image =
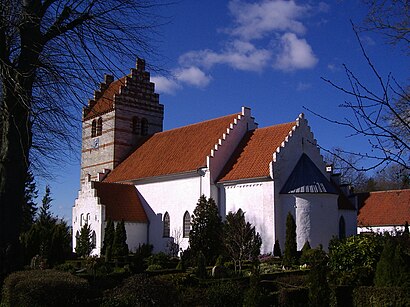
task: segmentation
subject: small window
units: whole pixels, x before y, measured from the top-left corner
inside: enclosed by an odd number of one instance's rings
[[[78,246],[78,244],[80,237],[79,231],[76,231],[76,236],[75,234],[76,242],[76,246]]]
[[[92,245],[94,249],[96,246],[96,234],[94,230],[92,233],[91,239],[92,241]]]
[[[84,226],[83,225],[83,214],[81,214],[80,217],[80,227]]]
[[[95,137],[96,135],[96,120],[94,120],[92,121],[91,132],[91,137]]]
[[[170,237],[170,217],[167,211],[164,215],[163,222],[163,237]]]
[[[141,135],[145,136],[148,135],[148,123],[147,119],[143,118],[141,121]]]
[[[183,218],[183,236],[184,238],[188,238],[189,236],[191,225],[190,215],[188,211],[186,211]]]
[[[132,118],[132,133],[138,135],[140,134],[141,130],[141,122],[139,118],[135,116],[135,117]]]
[[[100,117],[97,122],[96,127],[96,135],[98,136],[102,135],[102,118]]]
[[[346,231],[345,220],[343,216],[342,215],[339,221],[339,239],[343,239],[346,238]]]

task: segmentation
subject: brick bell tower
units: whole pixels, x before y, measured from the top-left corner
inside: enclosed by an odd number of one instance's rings
[[[94,99],[89,100],[88,106],[83,109],[82,134],[81,177],[81,183],[85,182],[90,175],[93,180],[100,181],[111,170],[121,162],[146,138],[155,133],[163,131],[163,122],[164,106],[159,103],[159,96],[155,91],[155,84],[150,81],[150,73],[145,70],[145,61],[137,58],[136,69],[131,69],[130,74],[115,81],[112,75],[105,75],[104,82],[100,84],[100,89],[94,92]]]

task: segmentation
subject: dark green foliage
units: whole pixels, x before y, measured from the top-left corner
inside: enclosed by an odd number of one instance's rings
[[[309,301],[311,306],[322,306],[324,307],[329,306],[330,298],[330,290],[327,278],[327,265],[328,259],[326,254],[321,248],[306,250],[305,254],[309,253],[308,261],[311,268],[308,276],[309,294]]]
[[[311,249],[311,247],[309,241],[306,241],[302,248],[301,252],[303,253],[304,252]]]
[[[217,206],[212,198],[207,199],[202,194],[193,213],[189,238],[189,242],[191,251],[194,255],[195,258],[201,250],[208,264],[214,264],[216,259],[222,250],[222,241],[221,237],[223,224],[219,215]]]
[[[92,231],[89,225],[87,223],[85,224],[84,224],[80,231],[79,237],[77,243],[75,250],[78,256],[82,257],[84,258],[89,256],[92,251],[95,247],[92,241]]]
[[[201,250],[198,254],[197,264],[196,273],[197,277],[201,278],[205,278],[207,277],[206,264],[206,259],[204,254],[203,254]]]
[[[289,212],[287,216],[286,225],[286,232],[285,249],[283,257],[283,264],[286,266],[290,266],[296,264],[297,260],[297,253],[296,232],[296,224],[294,219],[291,213]]]
[[[28,264],[34,256],[38,255],[46,260],[49,265],[62,262],[71,252],[71,236],[66,222],[55,217],[50,213],[51,203],[50,190],[48,186],[46,188],[46,192],[43,198],[38,217],[34,223],[27,232],[21,234],[20,239],[23,247],[25,262]]]
[[[106,261],[110,261],[111,259],[112,253],[111,256],[109,251],[107,254],[107,248],[110,247],[111,247],[111,254],[112,252],[112,246],[114,241],[115,229],[114,224],[112,220],[108,219],[106,223],[106,226],[104,232],[104,237],[103,244],[101,250],[101,255],[107,256],[106,257]]]
[[[226,282],[220,282],[212,284],[206,291],[207,302],[207,306],[224,307],[222,306],[231,307],[238,306],[242,306],[243,300],[243,290],[240,284],[233,281],[228,281]]]
[[[168,269],[175,268],[174,264],[171,261],[171,257],[167,254],[163,252],[158,252],[160,253],[154,254],[152,255],[147,258],[146,261],[149,266],[155,265],[160,267],[162,269]]]
[[[117,223],[115,230],[114,238],[113,243],[113,248],[112,252],[114,257],[123,257],[128,255],[129,249],[128,251],[128,246],[126,242],[127,238],[124,221],[122,221]]]
[[[309,292],[307,288],[284,288],[280,290],[279,295],[279,306],[306,307],[307,303],[309,300],[308,296]]]
[[[130,277],[124,281],[122,285],[106,293],[101,306],[105,307],[116,306],[129,307],[140,306],[180,306],[180,297],[178,292],[173,283],[164,279],[152,277],[150,279],[147,275],[139,274]]]
[[[375,276],[375,286],[386,287],[410,287],[410,248],[408,236],[399,236],[397,237],[388,237],[383,249],[380,259],[377,265]]]
[[[274,245],[273,252],[273,256],[277,257],[281,257],[282,255],[281,249],[280,246],[279,240],[276,240]]]
[[[255,231],[255,227],[245,220],[245,214],[240,208],[236,213],[228,212],[224,226],[224,245],[226,252],[233,261],[235,265],[235,271],[242,272],[242,265],[243,261],[248,260],[254,262],[257,260],[260,253],[260,248],[262,243],[260,235]]]
[[[2,295],[4,306],[17,306],[21,307],[42,306],[87,306],[87,298],[89,298],[89,287],[87,281],[78,277],[74,276],[69,273],[51,270],[33,270],[31,271],[22,271],[13,273],[6,278],[4,282]]]
[[[410,306],[410,292],[408,288],[392,287],[356,287],[353,292],[353,305],[357,307],[366,307],[370,306],[374,307],[395,306]]]
[[[27,174],[25,185],[25,189],[24,200],[22,208],[22,224],[21,231],[24,232],[28,231],[33,224],[34,224],[37,211],[37,205],[34,200],[38,197],[38,190],[36,189],[36,185],[33,174],[29,171]]]
[[[379,261],[382,250],[383,250],[384,238],[379,235],[355,235],[342,240],[334,239],[331,242],[329,248],[329,266],[334,283],[340,285],[372,285],[377,263]]]

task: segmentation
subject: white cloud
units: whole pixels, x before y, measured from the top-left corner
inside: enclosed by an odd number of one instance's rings
[[[167,78],[163,76],[154,76],[150,78],[152,82],[155,83],[156,90],[158,93],[162,93],[173,94],[181,87],[176,81],[175,79],[171,78]]]
[[[207,86],[211,80],[211,76],[207,75],[201,70],[197,67],[190,66],[192,67],[176,70],[175,75],[177,80],[184,83],[202,88]]]
[[[273,1],[265,0],[258,3],[249,3],[238,0],[233,0],[228,4],[229,9],[235,20],[235,26],[227,31],[228,32],[245,40],[259,39],[269,34],[273,31],[290,31],[294,33],[302,34],[305,33],[306,29],[302,22],[298,20],[306,15],[311,9],[309,5],[299,5],[292,1],[279,0]]]
[[[235,41],[228,43],[220,53],[210,50],[191,51],[182,55],[179,60],[179,63],[184,66],[188,65],[197,65],[208,69],[217,64],[226,64],[238,70],[251,71],[260,71],[266,67],[271,57],[271,51],[264,49],[258,49],[252,43],[236,40]]]
[[[197,87],[202,88],[206,87],[212,79],[209,75],[206,75],[203,71],[196,67],[192,66],[188,68],[183,68],[175,70],[172,77],[156,76],[151,77],[152,82],[156,83],[156,88],[157,92],[161,93],[174,94],[178,90],[183,88],[183,85],[189,85]]]
[[[318,60],[315,56],[311,47],[305,39],[301,39],[297,37],[294,33],[285,33],[281,38],[281,53],[277,55],[276,62],[273,67],[280,70],[289,71],[299,69],[306,69],[314,67],[317,64]]]

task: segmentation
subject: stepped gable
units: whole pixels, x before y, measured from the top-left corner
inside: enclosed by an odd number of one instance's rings
[[[309,157],[304,153],[303,153],[289,177],[280,192],[282,194],[288,194],[311,193],[322,193],[339,194],[337,190],[334,185],[330,182]]]
[[[249,132],[245,135],[222,172],[218,182],[224,182],[252,178],[266,178],[270,176],[270,163],[272,160],[272,155],[281,145],[292,130],[295,125],[295,122],[291,122],[263,128],[259,128]]]
[[[364,227],[369,226],[391,226],[404,225],[406,221],[410,223],[410,189],[403,190],[380,191],[367,193],[362,193],[358,195],[360,199],[358,217],[358,226]]]
[[[145,211],[142,205],[136,189],[133,185],[99,182],[92,182],[93,188],[97,191],[97,195],[100,200],[100,204],[105,206],[105,210],[106,214],[105,218],[114,221],[119,221],[123,220],[127,222],[133,222],[148,223],[148,219]]]
[[[107,175],[104,182],[116,182],[129,181],[146,178],[194,171],[207,166],[207,157],[218,141],[234,121],[240,117],[241,113],[234,114],[163,132],[157,133],[149,138],[126,159]]]
[[[163,105],[159,104],[159,95],[155,91],[155,84],[150,81],[150,73],[145,70],[145,61],[142,59],[137,59],[137,64],[135,69],[131,69],[130,74],[115,81],[113,75],[105,75],[104,82],[100,84],[100,90],[94,92],[94,99],[89,100],[88,105],[83,111],[83,120],[87,120],[104,114],[113,110],[116,104],[138,103],[140,105],[146,105],[149,109],[156,108],[163,109]]]

